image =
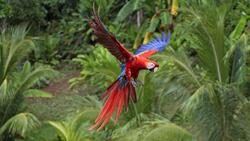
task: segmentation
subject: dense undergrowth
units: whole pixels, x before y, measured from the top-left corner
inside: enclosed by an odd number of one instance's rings
[[[136,141],[250,141],[250,114],[249,110],[250,70],[249,66],[250,62],[249,30],[250,4],[247,0],[238,1],[222,0],[193,0],[189,1],[179,0],[132,0],[128,1],[120,0],[93,0],[47,0],[43,1],[35,0],[0,0],[0,117],[0,140],[7,141],[90,141],[95,140]],[[151,58],[160,64],[159,72],[153,73],[142,71],[139,78],[144,84],[137,87],[138,103],[130,103],[128,111],[123,113],[118,124],[114,125],[112,119],[103,130],[98,132],[87,130],[94,121],[104,102],[98,98],[114,79],[120,74],[119,63],[108,51],[95,42],[95,37],[91,34],[92,30],[88,27],[88,21],[91,17],[93,3],[99,8],[101,18],[109,30],[131,51],[152,39],[156,36],[160,36],[160,32],[171,32],[171,40],[165,51],[157,54]],[[47,93],[41,89],[61,78],[69,72],[76,69],[80,71],[80,75],[69,80],[70,89],[62,89],[60,94]]]

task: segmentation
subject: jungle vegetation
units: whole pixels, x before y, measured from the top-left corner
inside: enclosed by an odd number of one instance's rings
[[[0,141],[138,141],[250,141],[250,136],[250,4],[249,0],[111,0],[0,0]],[[114,125],[112,119],[102,131],[87,131],[93,123],[103,104],[100,96],[111,83],[116,79],[120,72],[119,63],[108,51],[97,44],[88,23],[92,16],[93,5],[99,9],[101,19],[110,31],[131,51],[135,51],[140,45],[148,42],[162,32],[171,33],[171,40],[165,51],[151,57],[160,64],[159,72],[153,73],[143,71],[138,78],[144,83],[137,87],[138,103],[130,103],[128,112],[123,111],[118,124]]]

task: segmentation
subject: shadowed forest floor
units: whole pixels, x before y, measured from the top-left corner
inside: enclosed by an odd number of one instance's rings
[[[40,117],[40,120],[46,120],[51,119],[56,120],[64,118],[63,116],[72,113],[76,112],[76,110],[80,108],[75,106],[77,105],[77,104],[75,100],[77,100],[79,96],[86,95],[90,93],[92,93],[92,88],[88,86],[84,85],[81,85],[83,86],[77,88],[71,89],[70,88],[69,80],[80,75],[80,71],[78,70],[68,70],[66,71],[62,70],[57,78],[42,88],[41,89],[52,94],[52,98],[39,98],[39,97],[27,99],[28,105],[30,105],[28,109],[31,113],[33,113],[39,117]]]
[[[70,88],[68,87],[70,87],[69,80],[80,75],[80,71],[76,70],[71,70],[73,71],[70,71],[64,74],[56,80],[55,81],[51,83],[47,86],[41,89],[43,90],[50,93],[54,95],[56,95],[64,93],[68,93],[70,92]]]

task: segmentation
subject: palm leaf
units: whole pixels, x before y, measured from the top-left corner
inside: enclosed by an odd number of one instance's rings
[[[15,135],[17,134],[22,136],[25,137],[28,132],[29,132],[40,125],[40,123],[39,121],[33,114],[29,113],[21,113],[14,116],[7,121],[5,123],[0,129],[0,136],[1,136],[6,132],[10,134],[11,135]]]
[[[51,98],[52,96],[53,95],[49,93],[41,90],[35,89],[30,89],[26,91],[25,91],[23,95],[26,97],[36,97]]]
[[[88,125],[86,122],[89,115],[87,114],[91,114],[94,111],[87,111],[87,110],[77,114],[71,118],[67,121],[63,121],[59,122],[55,121],[49,121],[48,123],[55,128],[58,132],[58,134],[62,140],[69,141],[87,141],[89,140],[87,136],[88,136],[88,133],[86,132],[85,131],[87,127],[85,126]],[[96,110],[95,112],[96,116],[98,113]]]
[[[71,87],[76,86],[83,83],[83,81],[88,80],[92,85],[97,86],[98,86],[98,88],[104,89],[118,77],[120,72],[119,64],[111,54],[105,49],[101,47],[96,47],[92,55],[86,56],[80,55],[76,58],[72,60],[74,61],[81,64],[83,68],[81,72],[81,76],[70,80],[71,86]]]
[[[221,82],[226,82],[228,78],[228,65],[226,61],[225,63],[223,58],[226,54],[224,28],[224,19],[227,9],[227,8],[224,4],[220,7],[216,7],[215,3],[210,5],[210,6],[206,5],[202,5],[197,7],[193,7],[186,11],[190,13],[190,17],[189,22],[193,25],[189,33],[191,36],[187,39],[191,39],[192,44],[197,52],[203,66],[209,74],[211,79],[213,80],[217,80]],[[195,21],[195,23],[192,22]],[[205,10],[202,9],[207,9]]]
[[[124,21],[127,17],[129,15],[140,8],[141,7],[141,3],[143,3],[139,0],[131,0],[127,2],[121,9],[118,13],[115,20],[116,22],[120,22]]]
[[[17,90],[17,92],[22,92],[27,89],[34,85],[36,83],[42,78],[49,77],[51,77],[57,73],[52,69],[48,68],[36,68],[36,69],[30,72],[25,78],[19,86]],[[24,75],[26,74],[21,74]]]
[[[183,128],[176,125],[163,118],[157,119],[156,115],[155,114],[156,118],[148,118],[144,119],[143,123],[138,127],[134,125],[135,126],[130,125],[133,124],[133,120],[128,122],[126,125],[119,128],[114,131],[112,135],[113,140],[118,141],[131,141],[129,140],[138,141],[142,140],[145,141],[151,140],[154,141],[163,141],[167,140],[176,141],[183,141],[181,140],[189,141],[193,141],[195,140],[190,133],[189,133],[184,129]],[[126,135],[130,134],[129,135],[129,136]]]
[[[17,63],[21,61],[22,61],[23,58],[26,57],[28,52],[29,52],[34,48],[34,44],[31,39],[27,38],[26,33],[27,35],[27,26],[17,26],[17,27],[7,30],[5,30],[1,33],[0,38],[0,64],[1,66],[0,67],[2,71],[0,71],[0,84],[4,80],[7,74],[10,71],[15,68]]]

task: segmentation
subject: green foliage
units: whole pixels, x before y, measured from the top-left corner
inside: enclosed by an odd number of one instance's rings
[[[27,141],[44,140],[68,140],[72,141],[81,140],[104,140],[106,136],[105,132],[91,132],[87,130],[91,125],[94,121],[99,112],[101,105],[100,101],[98,100],[96,96],[81,96],[73,94],[74,95],[62,95],[49,99],[48,105],[41,105],[48,109],[45,110],[47,111],[43,111],[42,107],[32,107],[37,115],[45,120],[51,119],[49,121],[45,121],[39,129],[32,132],[27,135]],[[42,111],[38,111],[38,109],[41,110]],[[47,139],[47,134],[49,136]],[[37,104],[32,104],[35,105]],[[111,127],[113,126],[108,126]]]
[[[26,0],[20,1],[10,0],[9,3],[13,10],[13,12],[12,16],[14,17],[12,22],[17,22],[28,21],[36,23],[42,22],[41,21],[45,18],[46,14],[46,10],[42,5],[42,3],[38,0]]]
[[[78,57],[72,60],[75,62],[79,64],[84,68],[81,72],[81,76],[77,78],[74,78],[70,80],[71,84],[71,86],[79,85],[80,84],[86,80],[88,80],[90,84],[97,86],[99,88],[103,89],[105,88],[117,78],[120,72],[120,69],[118,63],[112,55],[105,49],[99,46],[95,46],[95,49],[92,54],[88,55],[89,56],[82,55],[78,55]]]
[[[133,128],[135,127],[130,127],[125,130],[124,127],[121,127],[115,130],[114,137],[112,138],[116,141],[128,141],[132,140],[137,141],[143,140],[144,141],[163,141],[167,140],[180,141],[184,140],[187,141],[195,141],[191,134],[181,127],[178,126],[163,119],[156,119],[150,118],[153,120],[148,120],[144,121],[142,125],[139,127]],[[126,126],[129,124],[128,122]]]
[[[245,16],[241,16],[241,17],[233,32],[231,33],[229,37],[231,41],[235,42],[236,41],[240,38],[241,35],[245,28],[247,20],[247,17]]]
[[[25,97],[40,97],[51,98],[52,96],[50,93],[46,92],[36,89],[30,89],[28,90],[24,93]]]
[[[155,128],[146,136],[144,140],[147,141],[164,141],[168,140],[175,141],[183,141],[181,140],[190,141],[195,141],[195,140],[191,135],[190,133],[189,133],[185,130],[184,129],[173,124],[168,124],[164,125],[159,126],[161,127]]]
[[[10,29],[9,30],[11,31],[5,31],[1,32],[0,41],[1,58],[0,63],[2,72],[1,70],[0,75],[0,83],[2,83],[6,77],[9,72],[13,70],[19,62],[25,58],[28,53],[29,52],[30,52],[33,47],[34,49],[34,44],[31,39],[26,37],[27,31],[25,26],[18,26],[18,27]]]
[[[124,21],[127,17],[129,15],[140,8],[142,5],[142,1],[138,0],[131,0],[129,1],[122,7],[117,15],[115,20],[116,22],[120,22]]]
[[[191,8],[190,12],[190,16],[189,23],[187,24],[191,24],[194,20],[195,22],[191,32],[189,32],[190,34],[190,38],[193,43],[194,44],[192,44],[197,52],[202,65],[208,72],[209,76],[210,74],[211,79],[217,80],[220,82],[225,82],[227,81],[228,69],[228,62],[222,60],[226,53],[226,48],[224,38],[224,18],[226,13],[226,9],[225,5],[220,7],[216,7],[212,5],[207,5],[203,4],[205,5],[199,7]],[[204,11],[200,9],[205,9],[203,8],[207,9],[208,10]]]
[[[172,45],[181,47],[168,50],[165,54],[158,56],[161,67],[160,71],[151,78],[150,74],[142,73],[139,78],[144,80],[144,85],[139,87],[137,93],[139,97],[138,103],[131,103],[129,111],[126,115],[121,117],[121,123],[128,122],[124,127],[117,128],[113,133],[115,141],[122,137],[121,140],[131,140],[142,139],[145,135],[142,133],[148,133],[148,130],[144,128],[140,130],[132,129],[129,127],[138,128],[143,127],[143,121],[152,112],[159,113],[166,117],[172,121],[177,123],[186,128],[199,140],[228,140],[247,139],[247,135],[243,131],[239,134],[235,133],[235,128],[243,128],[235,126],[240,124],[239,121],[235,122],[234,118],[237,114],[240,107],[246,99],[241,91],[241,85],[245,83],[244,77],[246,76],[245,70],[246,66],[247,48],[247,41],[246,36],[241,34],[245,29],[245,22],[246,18],[242,18],[230,36],[226,35],[224,27],[226,13],[229,8],[226,4],[218,6],[217,3],[210,2],[204,3],[190,7],[186,12],[183,24],[187,28],[184,32],[180,30],[184,26],[178,26],[172,36],[173,37],[179,34],[185,36],[177,41]],[[167,19],[164,11],[159,18],[156,14],[152,19],[149,28],[150,33],[157,30],[157,26],[160,22],[165,23]],[[94,84],[106,83],[108,79],[97,79],[101,76],[95,75],[88,75],[95,78]],[[154,135],[158,133],[162,129],[154,128],[147,138],[152,139],[157,139]],[[87,69],[93,68],[105,68],[100,65],[88,65]],[[190,50],[198,54],[196,56],[189,56]],[[103,71],[106,77],[114,75],[108,72]],[[126,130],[132,132],[127,132],[132,136],[124,136]],[[83,61],[78,61],[82,64],[91,64]],[[163,137],[169,138],[165,132]],[[82,80],[90,80],[87,77]],[[191,136],[188,140],[194,140]],[[89,71],[89,74],[96,71]],[[95,61],[94,64],[100,64]],[[146,113],[146,117],[142,116]],[[188,46],[188,49],[183,48]],[[192,46],[191,50],[189,46]],[[93,57],[91,60],[95,60]]]
[[[26,36],[27,31],[25,26],[20,26],[15,28],[11,29],[4,30],[1,34],[0,39],[1,49],[0,60],[1,67],[0,84],[0,116],[1,118],[0,123],[1,129],[1,133],[0,137],[4,140],[10,139],[17,134],[21,136],[25,136],[26,132],[34,127],[38,124],[38,120],[32,114],[26,113],[19,113],[24,111],[25,107],[24,99],[25,93],[34,96],[42,96],[40,90],[30,89],[33,86],[42,78],[54,75],[55,73],[52,69],[46,68],[35,68],[34,70],[29,62],[24,63],[23,67],[21,66],[23,62],[22,62],[29,52],[34,48],[34,44],[32,40]]]
[[[172,18],[169,13],[173,1],[151,0],[69,0],[0,0],[1,33],[0,38],[0,140],[41,141],[47,141],[108,140],[138,140],[204,141],[250,141],[249,130],[250,119],[249,106],[250,75],[249,40],[249,0],[234,1],[216,0],[179,0],[178,16]],[[147,42],[162,31],[167,32],[170,26],[175,26],[174,30],[171,34],[171,41],[166,50],[151,58],[160,64],[159,72],[153,74],[142,70],[138,79],[144,83],[136,88],[138,97],[138,103],[130,102],[128,113],[123,111],[118,124],[114,125],[113,119],[99,132],[87,130],[93,123],[103,104],[96,96],[89,96],[96,93],[101,94],[120,74],[119,62],[106,50],[99,45],[94,45],[96,41],[88,24],[93,6],[98,9],[103,22],[107,27],[126,48],[132,50]],[[80,75],[70,80],[71,90],[63,91],[55,96],[38,89],[40,80],[54,76],[55,72],[51,68],[37,65],[41,63],[64,69],[71,70],[62,66],[66,62],[74,62],[81,71]],[[27,26],[13,26],[24,22],[31,24],[28,35]],[[64,78],[60,78],[56,84],[60,85]],[[61,87],[67,87],[65,82]],[[35,115],[43,122],[39,122]],[[13,27],[7,29],[4,26]],[[54,89],[53,85],[48,89]],[[42,99],[37,97],[46,97]]]
[[[69,141],[87,141],[91,140],[86,137],[86,133],[83,132],[83,129],[80,128],[82,127],[78,125],[82,125],[80,121],[79,117],[76,116],[76,119],[74,119],[71,121],[67,123],[68,122],[56,122],[50,121],[49,124],[53,126],[58,131],[58,135],[60,139],[60,140]]]
[[[11,16],[12,12],[12,9],[10,5],[3,0],[0,0],[0,10],[1,8],[0,13],[0,19],[3,18]]]
[[[19,135],[23,137],[24,137],[28,134],[27,133],[33,130],[40,125],[40,123],[38,119],[33,115],[29,113],[19,113],[8,120],[0,129],[0,136],[1,136],[5,133],[9,134],[10,135]]]
[[[55,36],[49,35],[45,35],[41,37],[43,38],[39,38],[39,41],[37,42],[38,46],[39,47],[35,48],[34,58],[35,60],[33,61],[39,61],[46,64],[54,65],[58,65],[59,63],[58,59],[61,57],[58,54],[58,50],[59,38]]]
[[[39,126],[35,129],[28,133],[24,139],[20,139],[20,141],[53,141],[58,139],[57,136],[56,131],[52,126],[47,123],[41,123],[40,126]]]
[[[241,19],[230,37],[226,37],[224,30],[225,9],[229,8],[224,5],[219,6],[209,3],[209,9],[207,4],[202,4],[199,6],[195,5],[193,9],[189,9],[190,15],[187,19],[188,25],[192,25],[188,33],[188,34],[193,36],[185,36],[199,57],[199,62],[195,62],[196,67],[192,69],[186,65],[185,60],[179,61],[182,56],[175,57],[174,62],[180,65],[182,69],[186,71],[186,73],[193,77],[193,82],[189,80],[189,82],[196,84],[193,90],[185,91],[191,95],[189,98],[185,100],[180,109],[181,111],[180,115],[176,115],[175,119],[186,127],[191,129],[191,132],[200,140],[224,140],[222,141],[231,140],[236,140],[243,139],[248,140],[245,133],[242,132],[238,134],[234,130],[238,124],[234,119],[239,108],[247,99],[243,95],[241,87],[241,84],[245,82],[242,78],[246,76],[245,71],[246,63],[245,59],[247,56],[247,49],[245,34],[242,35],[244,22]],[[205,71],[205,74],[200,73],[201,70]],[[237,41],[237,45],[235,42],[235,37]],[[207,10],[203,10],[205,7]]]

